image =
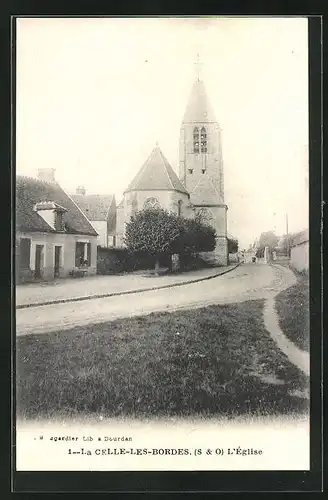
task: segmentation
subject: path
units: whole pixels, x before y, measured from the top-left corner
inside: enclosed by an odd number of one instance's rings
[[[77,279],[63,279],[50,282],[25,284],[16,286],[16,306],[19,308],[38,304],[42,305],[46,303],[86,299],[90,297],[96,297],[107,296],[135,291],[175,285],[205,279],[226,272],[236,266],[236,264],[222,268],[213,268],[197,270],[174,275],[174,274],[155,277],[146,277],[139,273],[132,273],[116,276],[118,275],[103,276],[99,275]]]
[[[205,306],[213,304],[225,304],[250,300],[271,298],[277,293],[295,283],[295,276],[288,270],[274,266],[251,264],[245,264],[222,276],[208,280],[175,287],[106,298],[94,299],[86,301],[57,304],[17,310],[16,317],[16,327],[17,335],[36,333],[44,333],[56,330],[69,329],[77,325],[94,324],[109,321],[120,318],[142,315],[160,311],[171,311]]]
[[[308,376],[310,375],[310,358],[309,353],[301,350],[285,336],[279,325],[279,318],[275,306],[275,295],[278,293],[276,292],[266,300],[263,315],[265,326],[268,331],[280,350],[288,357],[290,361],[300,369],[304,373]],[[291,274],[294,274],[289,269],[285,268],[285,275],[288,276],[292,279]],[[296,278],[294,278],[294,282],[296,283]],[[282,269],[279,265],[277,268]]]

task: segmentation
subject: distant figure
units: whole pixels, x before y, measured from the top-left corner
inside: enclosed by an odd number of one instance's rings
[[[252,257],[252,263],[256,263],[256,257]]]

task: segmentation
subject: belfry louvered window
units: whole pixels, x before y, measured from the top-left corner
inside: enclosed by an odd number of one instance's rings
[[[193,149],[194,153],[199,153],[200,149],[199,144],[199,130],[196,126],[193,131]]]
[[[203,153],[207,153],[207,135],[205,127],[202,127],[201,132],[201,152]]]

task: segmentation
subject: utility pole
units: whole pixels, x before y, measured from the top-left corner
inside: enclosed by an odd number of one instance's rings
[[[288,223],[288,215],[286,212],[286,248],[287,256],[289,259],[289,240]]]

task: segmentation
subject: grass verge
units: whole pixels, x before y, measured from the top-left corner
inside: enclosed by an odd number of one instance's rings
[[[291,414],[307,411],[308,401],[302,397],[293,395],[293,390],[302,391],[308,381],[277,347],[264,327],[262,317],[263,301],[250,301],[244,303],[212,307],[172,313],[159,313],[64,331],[40,335],[31,335],[17,338],[17,415],[23,418],[62,418],[92,415],[101,415],[105,417],[225,416],[250,415]]]
[[[309,281],[307,276],[303,275],[297,275],[298,281],[295,285],[285,290],[276,296],[276,308],[279,318],[280,326],[284,333],[296,346],[305,351],[309,352]]]

